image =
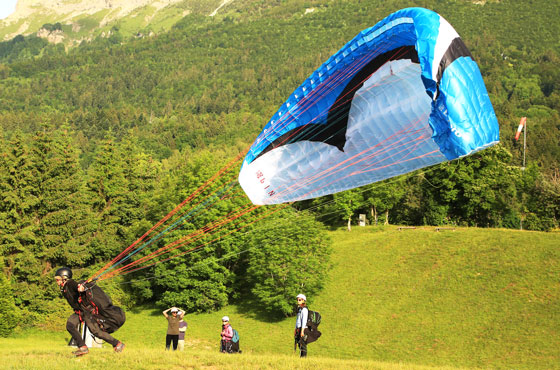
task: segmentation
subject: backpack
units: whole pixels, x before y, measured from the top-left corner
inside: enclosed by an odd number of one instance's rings
[[[233,334],[233,335],[230,341],[223,343],[222,341],[222,350],[223,352],[232,353],[241,353],[239,339],[240,339],[238,331],[232,328]]]
[[[113,333],[123,325],[126,320],[126,316],[124,310],[117,306],[114,306],[110,298],[101,288],[96,285],[93,285],[80,295],[78,300],[80,304],[80,308],[86,313],[91,315],[93,319],[95,319],[102,330],[108,333]]]
[[[322,333],[318,330],[318,326],[321,322],[321,317],[320,313],[316,311],[312,311],[308,309],[308,317],[306,326],[307,326],[306,332],[307,336],[306,343],[311,343],[315,341],[320,337]]]
[[[239,335],[237,330],[233,329],[232,328],[233,332],[233,335],[231,339],[232,342],[235,343],[239,342]]]
[[[321,322],[321,315],[320,313],[316,311],[312,311],[308,309],[308,315],[307,324],[306,326],[310,327],[314,327],[316,328]]]

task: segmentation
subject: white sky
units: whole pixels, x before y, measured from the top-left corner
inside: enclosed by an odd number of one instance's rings
[[[0,0],[0,19],[4,19],[5,18],[15,11],[15,5],[16,7],[17,0]]]

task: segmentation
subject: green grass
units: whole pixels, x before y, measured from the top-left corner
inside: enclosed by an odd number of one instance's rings
[[[392,226],[376,228],[354,228],[351,233],[341,230],[330,233],[335,242],[332,268],[325,290],[316,297],[311,297],[311,308],[321,312],[323,337],[309,346],[309,358],[303,362],[294,356],[292,338],[294,318],[271,320],[258,308],[233,305],[211,314],[192,314],[185,316],[189,324],[185,353],[167,353],[163,352],[166,322],[159,309],[145,307],[127,311],[127,322],[115,335],[128,345],[124,353],[115,355],[110,348],[95,349],[84,359],[71,358],[67,344],[68,333],[33,330],[0,341],[0,355],[7,368],[76,368],[90,365],[101,369],[113,363],[119,368],[294,368],[322,368],[415,369],[429,368],[560,369],[560,234],[551,233],[465,228],[436,232],[434,227],[400,231]],[[240,332],[243,355],[222,357],[217,351],[221,315],[230,315],[233,326]],[[57,326],[63,329],[65,317],[60,317]]]
[[[375,233],[370,229],[355,229],[351,234],[341,231],[333,233],[333,238],[338,241],[335,262],[339,265],[332,273],[324,296],[319,296],[316,303],[326,315],[337,319],[330,331],[343,332],[344,316],[349,315],[349,326],[362,328],[370,333],[370,343],[365,335],[346,332],[334,345],[348,348],[345,357],[350,357],[359,353],[364,357],[388,361],[396,360],[433,365],[454,364],[479,367],[549,369],[559,366],[560,312],[560,236],[553,234],[500,230],[460,228],[453,231],[437,232],[432,228],[399,231],[392,227]],[[353,307],[353,313],[347,307]]]
[[[33,342],[17,342],[17,348],[10,347],[5,348],[3,342],[0,351],[2,355],[2,369],[82,369],[86,368],[97,369],[349,369],[412,370],[435,369],[427,366],[413,366],[405,364],[387,364],[373,361],[341,360],[325,358],[309,358],[303,361],[296,356],[270,354],[262,355],[253,354],[225,355],[216,352],[187,348],[182,352],[167,352],[160,349],[146,348],[127,348],[121,353],[115,353],[109,348],[91,349],[89,354],[80,358],[74,358],[70,353],[69,349],[59,344],[54,345],[40,340]],[[442,367],[437,369],[445,370],[457,369],[450,367]]]

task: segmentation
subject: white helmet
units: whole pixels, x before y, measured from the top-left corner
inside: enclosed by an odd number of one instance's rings
[[[296,298],[302,298],[305,302],[306,300],[306,296],[303,294],[298,294]]]
[[[222,316],[222,321],[228,321],[229,323],[229,317],[228,316],[224,316],[223,318]]]

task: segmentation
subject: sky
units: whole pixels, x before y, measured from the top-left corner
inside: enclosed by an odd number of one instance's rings
[[[17,0],[0,0],[0,19],[3,19],[15,11],[15,7],[17,2]]]

